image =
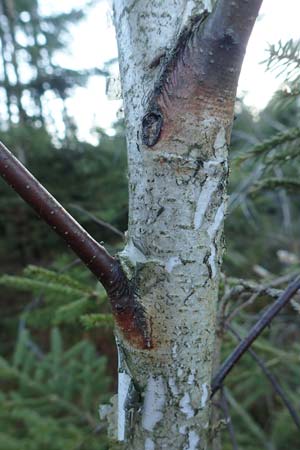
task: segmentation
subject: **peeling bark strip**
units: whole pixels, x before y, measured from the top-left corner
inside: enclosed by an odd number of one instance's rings
[[[62,237],[67,244],[84,263],[103,285],[108,294],[116,321],[121,331],[132,344],[140,348],[151,348],[151,341],[143,308],[137,302],[133,288],[127,279],[118,260],[111,256],[106,249],[93,239],[81,226],[32,175],[0,141],[0,174],[6,183],[14,189],[37,213],[54,231]]]

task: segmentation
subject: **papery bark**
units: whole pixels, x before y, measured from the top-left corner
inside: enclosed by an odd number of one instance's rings
[[[114,5],[126,123],[128,149],[130,206],[129,215],[128,244],[119,257],[123,268],[135,286],[134,294],[143,311],[143,317],[148,346],[143,349],[117,329],[121,359],[120,376],[118,440],[127,442],[126,447],[131,450],[187,449],[191,450],[211,448],[212,430],[210,419],[210,391],[215,345],[217,300],[220,269],[223,250],[223,223],[226,210],[226,187],[228,175],[228,150],[237,82],[246,45],[260,2],[255,0],[256,8],[251,19],[241,13],[247,2],[241,0],[237,2],[219,1],[219,10],[210,15],[201,15],[209,5],[202,1],[171,0],[167,2],[140,0],[115,0]],[[128,399],[128,391],[133,387],[139,395],[139,403],[134,406]],[[243,31],[236,23],[237,18],[245,20]]]

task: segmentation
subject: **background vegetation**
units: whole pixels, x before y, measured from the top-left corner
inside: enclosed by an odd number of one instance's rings
[[[0,183],[0,285],[0,450],[43,450],[108,449],[104,426],[98,419],[98,405],[108,400],[115,388],[116,376],[116,359],[109,312],[104,291],[57,238],[4,183]],[[122,248],[127,219],[126,149],[122,122],[114,124],[115,135],[110,137],[102,130],[97,130],[98,142],[96,146],[78,140],[76,125],[68,114],[65,104],[75,86],[84,85],[90,75],[108,76],[107,70],[96,69],[78,72],[54,65],[55,53],[66,50],[68,27],[83,18],[83,12],[74,10],[69,13],[46,17],[39,14],[38,0],[0,0],[1,71],[0,76],[0,137],[42,182],[98,240],[103,240],[112,252]],[[230,352],[237,342],[229,327],[242,336],[257,319],[260,312],[276,297],[299,269],[300,226],[299,179],[299,103],[300,45],[294,41],[271,46],[266,67],[270,70],[286,70],[286,85],[274,97],[265,110],[255,115],[238,100],[232,140],[229,209],[225,230],[227,246],[220,293],[220,333],[224,340],[222,359]],[[224,450],[233,448],[245,450],[264,449],[274,450],[297,449],[300,444],[296,418],[291,418],[291,410],[300,415],[300,305],[297,297],[253,346],[263,361],[263,367],[273,373],[285,393],[285,404],[259,366],[250,355],[245,355],[228,379],[223,397],[215,405],[222,414]],[[49,106],[49,98],[56,98],[60,106],[54,118]]]

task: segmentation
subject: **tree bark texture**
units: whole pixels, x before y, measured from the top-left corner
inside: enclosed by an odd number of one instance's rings
[[[202,13],[214,5],[198,0],[115,0],[114,7],[127,135],[129,171],[129,191],[130,195],[128,241],[124,250],[119,256],[122,267],[130,281],[136,305],[133,309],[134,322],[139,324],[141,332],[139,339],[131,337],[129,320],[127,331],[118,326],[116,333],[120,359],[118,405],[118,438],[129,450],[202,450],[211,448],[212,431],[210,421],[210,390],[215,342],[216,316],[219,276],[223,250],[223,223],[226,210],[226,187],[228,175],[228,150],[237,82],[246,44],[261,2],[254,0],[258,9],[241,23],[239,15],[246,1],[219,1],[218,9],[211,14]],[[240,38],[240,27],[245,36]]]

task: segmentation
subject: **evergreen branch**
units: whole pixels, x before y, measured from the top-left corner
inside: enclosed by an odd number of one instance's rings
[[[294,141],[300,137],[300,130],[299,126],[294,128],[290,129],[286,132],[281,132],[277,134],[273,137],[264,141],[260,144],[256,146],[250,151],[243,155],[240,156],[235,160],[239,163],[243,162],[243,161],[252,157],[257,157],[264,153],[266,153],[272,150],[276,147],[280,145],[284,144],[288,142]]]
[[[110,328],[114,326],[114,324],[113,319],[111,314],[103,314],[99,313],[101,314],[89,314],[83,315],[80,319],[85,328],[89,329],[97,327],[106,327]]]
[[[54,316],[53,323],[56,325],[63,323],[73,323],[77,322],[80,316],[84,313],[88,312],[88,310],[91,306],[91,302],[86,298],[82,298],[62,306],[57,309]]]
[[[6,379],[8,380],[17,381],[21,384],[26,386],[30,391],[41,396],[38,400],[42,400],[43,403],[56,404],[56,407],[60,407],[67,410],[71,413],[79,417],[82,421],[82,419],[90,421],[90,414],[84,412],[74,404],[69,401],[61,396],[48,392],[48,386],[46,383],[37,381],[30,376],[22,372],[16,368],[8,364],[5,359],[0,357],[0,378],[2,381]],[[18,407],[25,404],[26,406],[26,400],[22,399],[18,405],[17,403],[17,398],[12,400],[6,404],[7,409],[15,405]]]
[[[284,189],[290,191],[295,192],[300,190],[300,181],[296,179],[270,177],[270,178],[265,179],[255,183],[251,189],[250,188],[250,192],[253,196],[254,195],[258,193],[258,191],[265,190]]]
[[[74,298],[74,296],[83,296],[90,297],[95,294],[91,291],[86,290],[85,292],[81,290],[65,285],[47,281],[36,280],[31,278],[14,276],[5,275],[0,278],[0,285],[11,287],[17,290],[28,292],[34,292],[39,294],[45,291],[58,295],[66,297]]]
[[[265,311],[257,322],[251,329],[249,333],[230,355],[228,357],[222,365],[212,382],[211,393],[211,398],[220,388],[224,380],[228,375],[242,356],[249,348],[255,340],[271,322],[286,304],[287,304],[300,288],[300,276],[298,276],[269,308]]]
[[[246,428],[251,435],[260,441],[261,449],[269,450],[270,448],[268,442],[268,437],[261,425],[258,424],[240,403],[236,400],[228,389],[225,390],[226,394],[227,400],[232,409],[234,409],[236,413],[239,417],[242,422],[244,422]]]
[[[291,105],[295,102],[295,98],[300,95],[300,88],[299,90],[300,78],[298,74],[293,80],[286,80],[282,88],[276,92],[273,96],[272,102],[274,105],[274,109],[275,111],[280,109],[283,110],[283,106],[285,107],[284,109],[290,109]],[[293,72],[294,76],[296,74]]]
[[[268,50],[269,52],[269,56],[268,60],[264,61],[267,65],[267,70],[273,70],[284,64],[287,67],[293,65],[299,68],[300,66],[300,41],[294,41],[292,38],[283,44],[281,40],[275,45],[270,45]]]
[[[109,293],[116,282],[116,271],[118,276],[122,278],[123,283],[127,283],[125,276],[121,271],[118,261],[109,254],[106,249],[94,240],[34,177],[1,142],[0,145],[0,173],[2,177],[38,214],[58,234],[59,234],[99,280]]]
[[[82,292],[86,294],[87,292],[87,286],[78,281],[74,278],[67,275],[64,275],[53,270],[46,269],[40,266],[28,265],[23,272],[25,276],[38,280],[43,281],[47,281],[51,282],[65,286],[68,286]],[[89,292],[92,294],[93,291]]]
[[[232,445],[232,449],[234,450],[238,450],[238,446],[237,442],[234,428],[230,414],[227,397],[225,390],[222,387],[221,392],[221,407],[225,415],[226,424],[228,429],[230,438]]]
[[[299,314],[300,314],[300,305],[296,300],[292,300],[291,303],[292,306],[295,311]]]

